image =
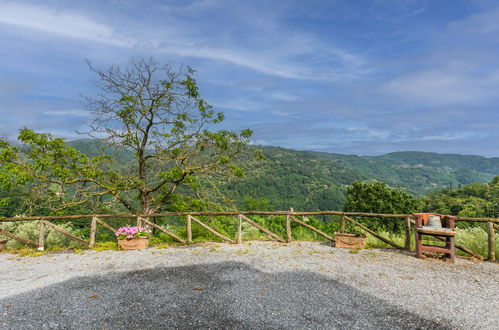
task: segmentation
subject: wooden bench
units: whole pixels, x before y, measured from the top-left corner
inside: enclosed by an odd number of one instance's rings
[[[455,217],[431,213],[417,213],[416,215],[415,230],[416,255],[419,258],[425,259],[426,257],[423,252],[434,252],[443,253],[445,256],[445,260],[453,263],[455,260],[455,249],[454,238],[456,234],[454,230]],[[441,229],[421,228],[428,223],[428,215],[439,215],[442,222],[442,227],[445,229],[439,230]],[[439,237],[445,240],[445,246],[429,245],[423,245],[423,236],[428,236]]]

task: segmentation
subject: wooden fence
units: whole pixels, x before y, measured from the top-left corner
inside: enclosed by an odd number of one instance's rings
[[[38,242],[19,236],[0,228],[0,234],[28,245],[36,247],[40,250],[44,250],[45,226],[49,227],[86,247],[94,247],[98,224],[114,233],[118,230],[102,219],[116,218],[125,219],[135,218],[138,225],[153,227],[181,243],[192,243],[192,223],[194,222],[214,235],[227,242],[238,244],[242,243],[242,222],[248,223],[277,241],[283,243],[288,243],[292,241],[291,222],[302,226],[312,231],[330,241],[335,242],[334,234],[328,234],[306,223],[303,217],[310,216],[340,216],[339,225],[340,231],[344,233],[346,221],[350,223],[394,248],[409,251],[411,247],[411,229],[415,222],[415,216],[411,214],[382,214],[355,212],[327,211],[309,212],[295,212],[291,209],[290,211],[245,211],[223,212],[179,212],[148,214],[109,214],[29,217],[7,218],[0,219],[0,223],[4,222],[31,221],[39,221],[39,233]],[[404,246],[399,245],[357,221],[352,217],[368,217],[381,218],[393,221],[404,221],[405,228],[404,232],[405,238]],[[218,232],[199,219],[202,216],[234,216],[237,221],[237,228],[235,240]],[[70,220],[72,219],[90,219],[90,236],[88,242],[79,238],[51,222],[57,220]],[[483,222],[487,223],[488,245],[488,254],[486,260],[496,261],[495,248],[495,233],[499,228],[499,218],[482,218],[456,217],[455,221],[478,222]],[[185,217],[187,235],[186,239],[180,237],[153,222],[150,218],[167,217],[174,217]],[[284,216],[286,237],[281,237],[250,218],[251,215],[266,216]],[[455,248],[484,261],[485,257],[463,246],[456,244]]]

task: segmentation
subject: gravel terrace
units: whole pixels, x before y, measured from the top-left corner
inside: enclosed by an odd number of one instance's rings
[[[241,329],[409,329],[499,329],[499,264],[472,261],[458,257],[456,264],[446,264],[440,261],[415,259],[414,254],[388,250],[364,250],[354,253],[317,242],[295,242],[288,244],[259,241],[237,245],[212,243],[183,247],[137,251],[86,251],[80,254],[66,253],[49,253],[39,257],[20,257],[6,253],[0,254],[0,329],[158,329],[162,328]]]

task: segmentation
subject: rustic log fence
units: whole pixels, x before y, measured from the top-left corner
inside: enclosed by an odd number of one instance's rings
[[[346,222],[350,223],[396,249],[410,251],[411,247],[412,227],[415,223],[415,216],[411,214],[382,214],[358,212],[324,211],[310,212],[296,212],[292,209],[288,211],[242,211],[220,212],[177,212],[150,214],[106,214],[84,215],[53,216],[5,218],[0,219],[0,223],[7,222],[30,221],[39,221],[39,233],[38,242],[18,236],[0,227],[0,235],[16,240],[22,243],[36,247],[40,250],[44,250],[45,240],[45,227],[49,227],[76,242],[90,248],[94,246],[98,224],[113,233],[117,230],[102,219],[136,219],[138,225],[145,225],[156,229],[172,238],[180,243],[189,243],[193,242],[192,227],[193,222],[217,237],[228,242],[238,244],[242,243],[242,223],[246,222],[280,243],[288,243],[292,241],[292,229],[291,222],[304,227],[332,242],[336,242],[334,237],[306,223],[303,217],[312,216],[340,216],[339,225],[341,233],[345,231]],[[404,221],[404,233],[405,237],[404,246],[399,245],[357,221],[353,217],[379,218]],[[487,258],[463,246],[455,244],[456,248],[478,259],[496,261],[495,248],[496,243],[495,238],[496,230],[499,230],[499,218],[482,218],[456,217],[455,221],[476,222],[485,222],[487,227],[488,245],[488,253]],[[235,240],[224,235],[209,226],[204,222],[197,218],[203,216],[234,216],[237,220],[236,235]],[[75,236],[52,222],[59,220],[71,220],[74,219],[90,219],[90,236],[88,242]],[[186,231],[187,235],[186,240],[178,236],[174,233],[156,224],[151,218],[175,217],[185,217]],[[284,216],[286,237],[283,238],[254,221],[250,216]]]

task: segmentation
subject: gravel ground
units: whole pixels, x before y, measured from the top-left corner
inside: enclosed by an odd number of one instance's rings
[[[316,242],[294,242],[288,245],[269,242],[248,242],[240,245],[210,243],[195,246],[137,251],[87,251],[81,254],[65,253],[54,253],[36,257],[20,257],[6,253],[0,254],[0,328],[4,329],[155,329],[162,328],[297,329],[331,329],[335,328],[372,329],[441,329],[450,328],[499,329],[499,265],[458,258],[455,264],[446,264],[441,261],[416,259],[413,254],[387,250],[363,250],[355,253]]]

